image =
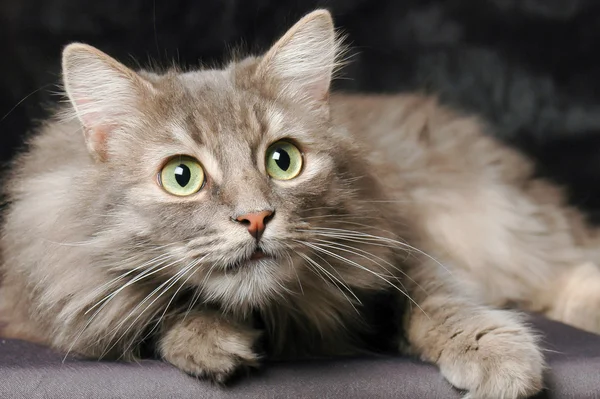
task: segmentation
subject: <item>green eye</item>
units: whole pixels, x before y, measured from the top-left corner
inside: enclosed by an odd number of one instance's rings
[[[266,171],[273,179],[282,180],[289,180],[298,176],[301,171],[303,164],[303,159],[302,154],[296,146],[286,141],[279,141],[270,145],[266,152]]]
[[[160,172],[159,179],[161,186],[169,193],[178,196],[189,196],[199,191],[203,186],[205,179],[204,170],[198,161],[191,157],[182,155],[171,158]]]

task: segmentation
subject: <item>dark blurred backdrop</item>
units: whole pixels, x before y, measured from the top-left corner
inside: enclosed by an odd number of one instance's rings
[[[344,90],[383,92],[417,90],[438,93],[444,101],[462,109],[479,113],[493,123],[495,134],[530,154],[537,160],[540,172],[566,185],[573,203],[588,211],[596,222],[600,221],[600,56],[600,0],[287,0],[0,0],[0,163],[9,160],[37,120],[45,115],[43,104],[58,100],[55,83],[59,80],[59,60],[61,48],[70,41],[83,41],[98,47],[131,66],[155,64],[166,66],[174,60],[186,65],[210,64],[222,60],[229,50],[240,45],[255,51],[263,50],[302,15],[317,7],[326,7],[333,12],[337,25],[347,33],[355,54],[337,87]]]

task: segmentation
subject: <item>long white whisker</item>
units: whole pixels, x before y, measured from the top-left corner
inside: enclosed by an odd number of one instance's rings
[[[312,232],[321,230],[328,231],[336,231],[340,233],[340,235],[346,235],[358,239],[369,239],[382,242],[381,241],[395,244],[404,247],[408,248],[428,258],[433,261],[441,267],[447,272],[451,275],[454,274],[448,269],[440,262],[432,256],[421,250],[415,247],[403,242],[389,238],[383,237],[361,232],[356,232],[351,230],[331,228],[311,228],[313,229],[300,230],[298,231]],[[380,230],[387,231],[382,229]]]
[[[183,276],[192,269],[191,264],[190,264],[179,271],[156,288],[134,307],[124,319],[107,334],[115,333],[119,331],[126,321],[131,317],[148,301],[157,293],[161,293],[155,298],[145,307],[144,311],[138,313],[137,317],[132,321],[127,329],[122,333],[120,338],[116,339],[110,347],[104,351],[100,358],[106,353],[116,346],[119,341],[124,337],[146,311],[151,308],[154,303],[166,292]],[[167,286],[167,288],[163,287]]]
[[[290,270],[291,268],[294,272],[296,276],[300,290],[302,295],[304,295],[304,291],[303,288],[298,271],[294,267],[292,258],[288,252],[286,250],[285,254],[289,262]]]
[[[147,307],[142,313],[144,313],[147,309],[151,307],[153,303],[157,300],[180,280],[191,270],[194,270],[188,276],[180,285],[171,297],[169,301],[166,305],[162,313],[150,331],[146,335],[141,341],[150,336],[158,327],[165,316],[170,306],[177,295],[191,277],[199,270],[195,267],[202,261],[202,258],[198,260],[193,262],[189,265],[184,268],[185,272],[171,284],[163,290],[159,296],[151,303]],[[127,352],[132,345],[134,341],[133,340],[123,352]],[[133,325],[137,319],[132,322]]]
[[[138,275],[134,278],[116,290],[105,299],[105,301],[110,301],[117,295],[125,289],[130,286],[159,272],[172,266],[180,262],[180,260],[176,260],[168,264],[157,268],[153,268],[146,270]],[[86,310],[86,314],[101,303],[101,301],[95,305],[87,311]]]
[[[197,286],[194,291],[194,294],[191,299],[187,309],[184,315],[183,320],[185,320],[200,298],[201,296],[201,291]]]
[[[371,258],[375,258],[380,260],[402,274],[403,275],[408,278],[421,288],[414,280],[403,271],[386,260],[367,251],[357,248],[332,241],[326,240],[316,239],[317,242],[322,243],[326,247],[339,250],[353,254],[359,256],[372,262],[386,271],[389,275],[388,277],[395,279],[401,285],[404,290],[406,290],[406,288],[400,280],[392,273],[385,267],[378,262]]]
[[[409,294],[405,292],[390,281],[384,277],[377,273],[355,262],[340,255],[330,251],[315,244],[307,242],[300,242],[303,244],[317,251],[319,251],[329,255],[348,264],[359,268],[381,279],[401,293],[403,295],[419,308],[427,317],[429,317],[427,314],[414,299],[411,298]]]
[[[93,309],[99,307],[94,313],[88,320],[81,330],[75,338],[66,353],[62,361],[64,362],[76,344],[83,334],[95,319],[98,315],[118,293],[122,291],[126,287],[124,286],[104,297],[97,302],[83,314],[86,315]],[[153,265],[136,276],[137,277],[145,275],[154,269],[160,266],[161,262],[166,259],[159,259],[155,258],[155,262],[159,262]],[[148,267],[149,263],[148,262],[142,266]],[[133,270],[134,271],[140,268],[138,267]],[[169,257],[165,258],[168,259]]]
[[[422,286],[399,267],[396,266],[391,263],[383,258],[362,249],[333,241],[319,239],[315,239],[315,241],[322,242],[326,244],[334,245],[337,249],[352,253],[367,259],[374,263],[385,270],[390,273],[388,269],[383,266],[369,257],[372,257],[381,261],[388,265],[408,279],[412,282],[418,287],[422,290],[427,293],[427,292]],[[359,240],[344,240],[346,241],[351,241],[360,243],[364,243]],[[396,278],[405,290],[407,288]],[[352,252],[354,251],[360,252],[361,253]]]
[[[329,280],[337,287],[340,292],[348,301],[357,313],[359,312],[351,301],[344,292],[338,285],[337,282],[344,287],[358,302],[362,304],[360,300],[348,286],[337,278],[323,267],[306,255],[298,252],[297,254],[319,270],[325,273]]]
[[[339,235],[335,233],[328,233],[314,232],[313,234],[316,236],[320,236],[337,240],[348,242],[361,244],[365,244],[371,246],[382,247],[386,248],[397,249],[397,246],[389,243],[385,243],[377,242],[373,240],[365,240],[353,237],[354,238],[349,238],[344,235]],[[409,257],[412,253],[410,249],[403,249]],[[408,275],[407,277],[412,280]],[[401,272],[403,270],[398,270]]]
[[[338,271],[330,262],[319,254],[313,251],[313,255],[317,257],[330,267],[330,269],[336,272],[340,280],[344,281],[344,280],[340,273]],[[362,301],[358,298],[349,286],[344,282],[344,286],[351,294],[357,301],[360,305],[363,305]],[[321,266],[325,271],[326,271],[325,267]]]
[[[129,275],[143,268],[148,268],[144,271],[151,271],[164,260],[171,258],[171,255],[167,254],[163,254],[156,257],[151,260],[140,265],[116,277],[94,291],[100,292],[104,291],[108,287],[114,284],[123,279]],[[86,311],[84,314],[87,314],[95,308],[104,302],[113,293],[111,293],[99,301]]]
[[[357,313],[360,314],[360,312],[356,308],[352,302],[334,280],[330,277],[326,275],[329,280],[328,282],[321,273],[321,271],[325,271],[324,268],[319,265],[309,258],[306,258],[303,254],[299,253],[297,254],[304,258],[308,263],[309,269],[323,281],[324,281],[327,286],[331,284],[339,290],[339,291]]]

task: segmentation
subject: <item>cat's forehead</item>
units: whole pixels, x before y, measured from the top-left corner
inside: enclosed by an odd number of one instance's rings
[[[171,118],[197,142],[209,146],[216,146],[229,145],[233,142],[241,142],[250,145],[256,145],[263,140],[265,136],[281,129],[284,118],[284,111],[272,101],[261,97],[259,93],[236,85],[232,70],[207,70],[183,73],[176,76],[177,84],[170,88],[178,92],[171,97],[173,111]]]
[[[189,93],[202,94],[206,95],[223,94],[230,92],[233,87],[233,83],[231,79],[231,72],[228,70],[197,70],[176,74],[174,77]]]
[[[235,71],[225,70],[206,70],[158,77],[157,84],[163,94],[161,101],[163,111],[160,136],[164,137],[164,142],[172,143],[167,148],[161,145],[164,151],[163,158],[171,153],[185,153],[201,158],[206,167],[213,166],[212,175],[221,175],[239,169],[240,165],[250,166],[255,164],[257,155],[272,142],[280,138],[284,129],[285,111],[271,100],[261,97],[260,93],[237,84],[234,75]],[[231,164],[230,159],[236,164]]]

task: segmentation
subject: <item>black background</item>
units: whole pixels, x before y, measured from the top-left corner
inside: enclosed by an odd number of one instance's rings
[[[0,0],[0,163],[9,160],[38,119],[45,116],[44,105],[61,99],[56,96],[61,48],[70,41],[83,41],[95,46],[133,67],[150,65],[167,66],[174,60],[187,66],[220,62],[232,48],[241,45],[253,51],[264,50],[303,14],[319,6],[332,10],[337,24],[347,33],[355,55],[336,86],[341,89],[380,92],[416,90],[439,94],[444,101],[462,109],[479,113],[493,123],[495,134],[532,155],[538,162],[540,172],[568,186],[573,203],[588,211],[595,221],[600,221],[600,52],[600,1],[594,0],[271,0],[9,0]]]

